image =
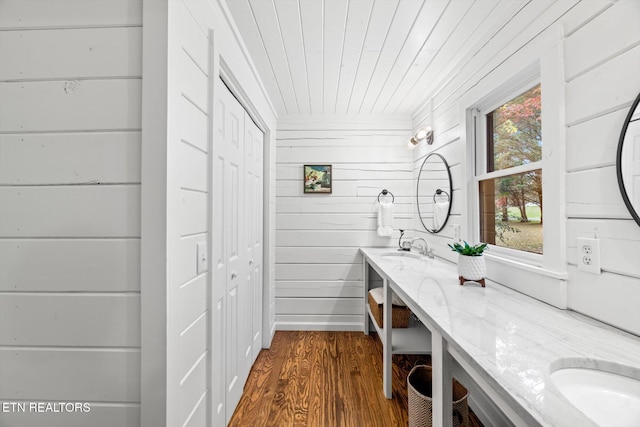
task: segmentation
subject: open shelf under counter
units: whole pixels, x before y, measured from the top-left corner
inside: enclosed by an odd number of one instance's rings
[[[405,328],[392,328],[392,354],[431,354],[431,335],[428,329],[422,323],[418,323]],[[383,328],[378,325],[371,311],[370,305],[366,304],[367,311],[377,333],[384,346],[384,339]]]

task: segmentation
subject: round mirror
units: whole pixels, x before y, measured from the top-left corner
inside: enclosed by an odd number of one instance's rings
[[[417,204],[419,217],[425,229],[431,233],[438,233],[444,228],[450,215],[452,202],[452,181],[449,167],[444,157],[437,153],[431,153],[424,160],[419,173],[417,184]]]
[[[623,199],[633,218],[640,226],[640,114],[640,95],[637,96],[626,118],[619,140],[616,165],[618,182]]]

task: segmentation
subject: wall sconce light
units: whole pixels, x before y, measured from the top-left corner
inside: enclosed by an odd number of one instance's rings
[[[418,130],[414,136],[412,136],[409,142],[409,147],[412,149],[416,147],[424,139],[428,145],[433,144],[434,137],[433,133],[433,129],[428,126]]]

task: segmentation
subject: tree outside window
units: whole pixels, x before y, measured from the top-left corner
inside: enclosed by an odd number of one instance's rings
[[[492,177],[479,176],[481,241],[513,249],[542,254],[543,246],[542,219],[542,157],[541,86],[537,85],[500,106],[486,115],[487,142],[486,173]]]

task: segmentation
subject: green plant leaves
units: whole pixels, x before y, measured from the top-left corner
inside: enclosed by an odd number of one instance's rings
[[[448,245],[453,251],[457,252],[462,255],[469,256],[482,256],[483,252],[487,247],[487,243],[481,243],[477,245],[469,245],[465,240],[463,246],[459,243],[454,243],[453,245],[449,244]]]

